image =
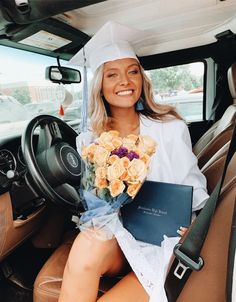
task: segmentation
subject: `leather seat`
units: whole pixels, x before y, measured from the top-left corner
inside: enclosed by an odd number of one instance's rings
[[[233,127],[235,123],[236,117],[236,104],[229,106],[220,120],[213,125],[198,141],[193,147],[193,151],[198,159],[198,165],[200,169],[212,158],[215,153],[229,141],[232,135]],[[235,97],[236,100],[236,94]]]
[[[205,176],[207,180],[207,190],[210,195],[215,186],[223,172],[224,164],[228,150],[230,143],[229,141],[202,167],[201,171]],[[228,182],[229,177],[233,178],[232,177],[232,172],[229,166],[228,168],[226,177],[225,182]]]
[[[230,169],[234,169],[234,178],[228,183],[224,187],[221,193],[220,199],[220,203],[216,211],[210,226],[205,242],[201,251],[201,255],[204,260],[204,267],[198,272],[194,271],[186,283],[177,301],[178,302],[189,302],[187,301],[196,302],[207,302],[211,301],[218,302],[226,301],[226,296],[225,296],[227,285],[227,274],[229,246],[235,202],[236,190],[236,179],[235,175],[236,167],[236,157],[235,155]]]
[[[54,302],[58,301],[62,280],[63,273],[64,269],[69,253],[71,247],[76,235],[75,233],[71,233],[64,241],[56,250],[44,265],[37,277],[34,286],[34,296],[33,301],[42,302]]]
[[[228,81],[230,90],[234,103],[234,104],[229,106],[219,121],[216,122],[197,142],[193,147],[193,151],[198,159],[198,164],[200,169],[211,159],[214,154],[230,140],[232,133],[233,128],[236,120],[236,64],[233,64],[228,71]]]
[[[47,261],[42,268],[37,277],[34,284],[33,301],[36,302],[57,302],[59,297],[60,290],[62,282],[63,273],[64,269],[72,244],[75,238],[79,231],[75,232],[72,232],[68,234],[62,243],[55,251]],[[115,278],[102,277],[100,281],[98,297],[99,297],[116,283],[122,277],[118,276]]]

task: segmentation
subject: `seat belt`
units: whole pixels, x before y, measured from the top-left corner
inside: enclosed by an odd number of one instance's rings
[[[182,242],[177,244],[174,248],[174,253],[175,257],[169,271],[164,285],[167,297],[169,302],[175,302],[180,294],[184,286],[191,274],[193,270],[198,271],[203,267],[204,263],[203,259],[200,256],[201,251],[209,229],[215,210],[219,203],[219,197],[226,173],[228,165],[234,154],[236,150],[236,125],[235,125],[233,133],[225,162],[223,173],[221,177],[210,196],[205,205],[199,214],[196,218],[194,223],[190,228],[186,236]]]

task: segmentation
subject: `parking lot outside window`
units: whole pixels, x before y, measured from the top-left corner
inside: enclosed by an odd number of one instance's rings
[[[154,98],[157,103],[168,104],[175,106],[183,118],[188,122],[200,121],[203,120],[203,110],[204,88],[203,82],[204,76],[204,62],[196,62],[187,64],[174,66],[152,70],[146,71],[151,80],[153,85],[154,91]]]

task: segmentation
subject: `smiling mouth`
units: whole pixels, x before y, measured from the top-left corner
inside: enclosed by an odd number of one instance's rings
[[[122,91],[118,91],[116,94],[119,96],[123,96],[132,95],[134,91],[135,90],[126,90]]]

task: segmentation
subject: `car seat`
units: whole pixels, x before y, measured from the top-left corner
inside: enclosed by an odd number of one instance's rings
[[[223,172],[224,164],[228,150],[230,143],[231,142],[227,142],[210,160],[202,167],[201,171],[205,176],[207,180],[207,190],[209,194],[211,194],[215,186]],[[228,177],[232,177],[232,173],[235,171],[231,171],[228,167],[228,172],[226,176],[226,180]]]
[[[229,68],[228,73],[228,81],[230,90],[233,100],[233,104],[228,107],[223,115],[220,120],[215,123],[197,142],[193,147],[193,151],[198,159],[198,164],[200,169],[211,159],[214,154],[230,140],[236,119],[236,63]]]
[[[186,283],[179,296],[176,302],[187,302],[191,300],[191,302],[206,302],[210,301],[219,302],[226,301],[227,283],[229,249],[231,236],[233,216],[234,214],[236,190],[236,152],[227,169],[227,176],[220,194],[219,203],[212,220],[201,252],[201,256],[204,261],[204,267],[199,271],[193,271]],[[222,156],[225,158],[226,155]],[[212,172],[214,173],[214,168]]]

